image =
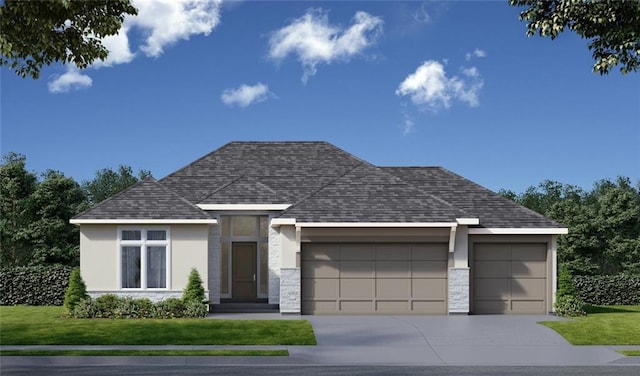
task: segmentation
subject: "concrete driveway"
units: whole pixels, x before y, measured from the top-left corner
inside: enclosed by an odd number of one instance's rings
[[[318,347],[289,347],[291,356],[304,362],[324,364],[381,365],[599,365],[625,361],[625,357],[617,353],[611,348],[600,346],[572,346],[554,331],[536,323],[540,321],[563,320],[553,316],[496,316],[302,316],[313,324],[318,342]]]

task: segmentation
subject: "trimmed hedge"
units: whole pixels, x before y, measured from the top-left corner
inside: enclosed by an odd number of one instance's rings
[[[575,287],[579,296],[586,304],[595,305],[640,305],[640,276],[619,275],[613,276],[578,276],[574,277]]]
[[[161,319],[184,318],[203,318],[207,316],[208,312],[208,305],[201,302],[193,301],[184,301],[178,298],[168,298],[155,304],[146,298],[135,299],[130,297],[122,297],[112,294],[106,294],[94,299],[90,298],[80,301],[68,315],[74,318],[98,318],[121,319],[133,319],[154,318]]]
[[[48,305],[62,306],[64,302],[65,291],[67,289],[72,268],[68,266],[34,266],[30,267],[21,267],[9,268],[0,270],[0,305],[31,305],[35,306]]]

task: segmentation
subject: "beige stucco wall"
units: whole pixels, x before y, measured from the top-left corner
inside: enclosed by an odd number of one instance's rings
[[[118,240],[118,225],[82,225],[80,229],[80,259],[81,273],[89,291],[119,291]],[[209,225],[181,225],[161,226],[170,229],[170,266],[168,291],[181,291],[186,286],[191,268],[195,267],[198,271],[206,289],[206,281],[208,281],[208,245]],[[150,228],[159,226],[129,225],[126,228]]]
[[[106,291],[118,289],[118,257],[117,234],[117,226],[113,225],[82,225],[80,228],[80,260],[81,274],[89,291]]]
[[[208,279],[208,247],[209,225],[171,225],[171,290],[182,290],[186,286],[191,268],[197,269],[204,284],[205,289],[207,289],[206,282]]]

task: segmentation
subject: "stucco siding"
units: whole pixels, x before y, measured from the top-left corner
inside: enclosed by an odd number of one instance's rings
[[[208,247],[209,225],[173,225],[171,228],[171,290],[183,290],[187,283],[189,274],[192,268],[197,269],[203,282],[205,289],[207,289],[206,282],[208,279]]]
[[[80,229],[80,260],[81,274],[86,284],[88,290],[106,291],[119,289],[118,278],[118,263],[117,226],[113,225],[83,225]]]

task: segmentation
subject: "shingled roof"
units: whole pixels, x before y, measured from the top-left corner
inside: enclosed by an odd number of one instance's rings
[[[289,208],[278,215],[282,218],[294,218],[299,222],[397,222],[404,223],[427,222],[454,222],[458,218],[479,218],[481,227],[530,228],[557,228],[558,224],[445,169],[437,167],[377,167],[325,142],[231,142],[158,181],[148,179],[129,189],[120,193],[79,215],[74,219],[210,219],[211,217],[196,205],[235,204],[290,204]]]

